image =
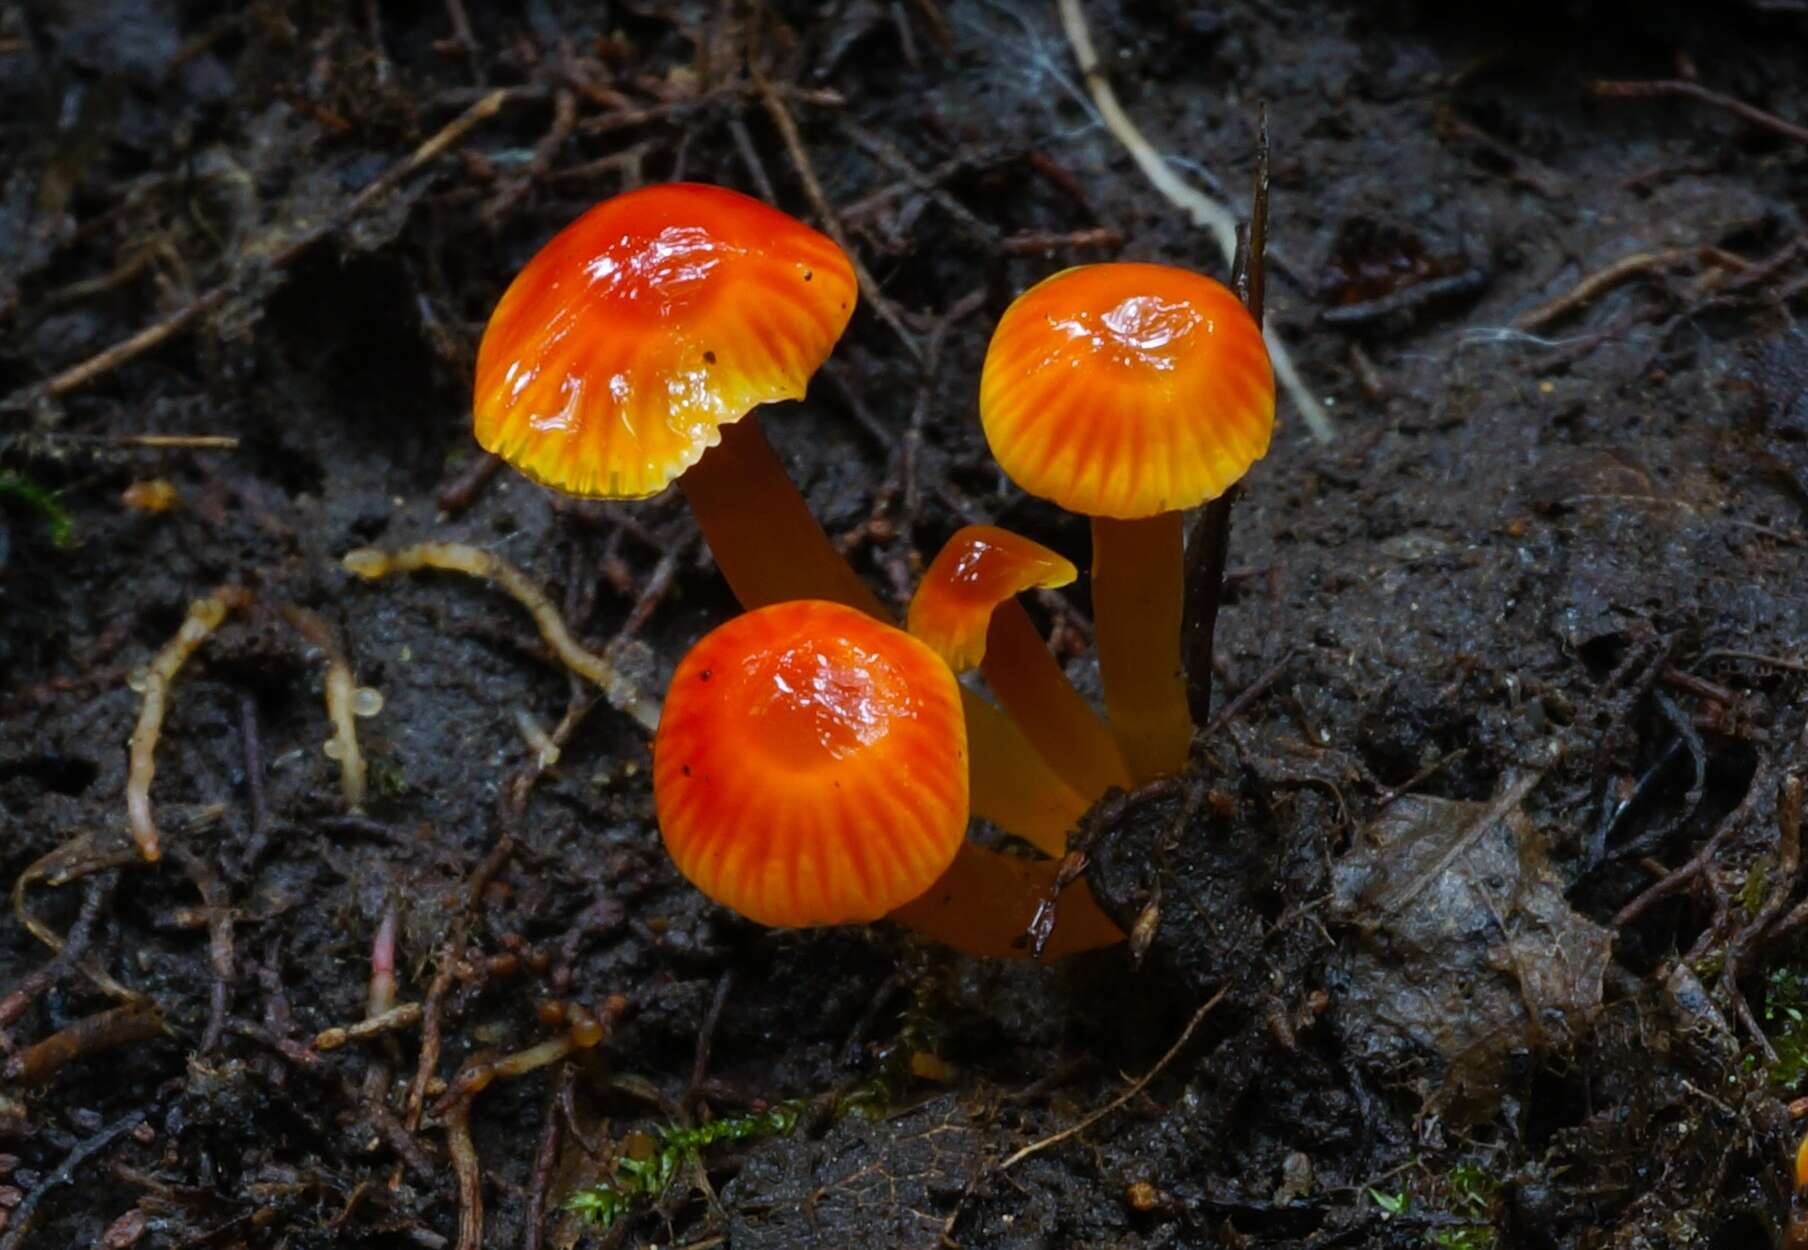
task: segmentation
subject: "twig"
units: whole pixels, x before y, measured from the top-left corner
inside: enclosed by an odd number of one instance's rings
[[[1130,153],[1146,178],[1169,202],[1185,213],[1195,226],[1211,231],[1228,263],[1235,257],[1237,246],[1235,219],[1229,210],[1182,179],[1149,142],[1122,108],[1097,55],[1079,0],[1058,0],[1062,23],[1090,95],[1108,129]],[[1323,442],[1334,438],[1334,429],[1324,408],[1304,385],[1282,340],[1265,325],[1264,332],[1277,381],[1296,404],[1314,437]]]
[[[1568,291],[1518,316],[1513,323],[1516,329],[1527,331],[1535,330],[1578,310],[1609,290],[1638,275],[1698,258],[1703,251],[1698,246],[1633,253],[1586,276]]]
[[[540,1141],[536,1153],[523,1222],[522,1250],[540,1250],[543,1243],[546,1201],[558,1160],[561,1133],[560,1106],[561,1094],[569,1080],[570,1064],[565,1064],[561,1068],[548,1099]]]
[[[91,1054],[155,1037],[164,1031],[164,1023],[156,1005],[148,997],[88,1016],[11,1057],[0,1071],[6,1081],[28,1086],[42,1083],[71,1062]]]
[[[341,210],[312,225],[302,226],[297,236],[270,254],[266,263],[271,269],[283,269],[315,244],[342,229],[399,184],[462,140],[471,129],[499,112],[512,93],[506,89],[489,92],[417,148],[408,158],[391,167],[349,200]],[[170,339],[200,317],[224,305],[241,286],[236,277],[214,286],[182,307],[118,343],[65,370],[40,385],[24,388],[0,404],[0,409],[26,406],[38,395],[60,398]]]
[[[339,1048],[351,1042],[373,1038],[410,1028],[421,1020],[423,1012],[422,1004],[410,1002],[394,1005],[349,1025],[330,1027],[317,1034],[312,1044],[316,1050],[326,1051]]]
[[[458,954],[467,940],[472,915],[476,911],[489,884],[513,853],[514,839],[505,833],[469,878],[464,902],[438,955],[435,978],[430,985],[423,1007],[422,1045],[416,1072],[407,1096],[405,1125],[411,1130],[418,1128],[423,1110],[427,1085],[438,1062],[440,1049],[440,1014],[454,977]]]
[[[437,507],[442,516],[448,518],[456,515],[471,504],[493,478],[503,463],[500,457],[488,452],[481,452],[437,496]]]
[[[145,1121],[149,1112],[144,1108],[129,1113],[74,1146],[55,1170],[31,1190],[11,1213],[4,1236],[0,1236],[0,1250],[17,1250],[24,1245],[38,1207],[49,1192],[60,1186],[73,1184],[78,1171],[86,1161],[107,1148]]]
[[[470,1102],[462,1098],[447,1110],[445,1121],[448,1145],[457,1183],[459,1198],[456,1250],[480,1250],[482,1244],[483,1214],[480,1167],[471,1135],[469,1121]]]
[[[231,985],[235,979],[234,916],[218,875],[202,858],[182,843],[172,846],[173,855],[194,882],[203,899],[209,936],[209,959],[212,978],[210,993],[210,1012],[198,1053],[208,1057],[218,1045],[223,1035]]]
[[[1679,889],[1699,875],[1726,841],[1749,821],[1768,785],[1771,772],[1771,762],[1768,756],[1762,756],[1744,797],[1737,808],[1725,817],[1712,835],[1689,861],[1666,875],[1636,897],[1617,913],[1613,922],[1615,928],[1623,928],[1637,919],[1651,905]]]
[[[1290,646],[1272,666],[1235,696],[1206,726],[1198,735],[1201,740],[1208,739],[1239,715],[1280,677],[1297,653],[1297,646]]]
[[[56,431],[48,431],[33,437],[52,443],[70,443],[115,446],[130,446],[154,449],[221,450],[236,450],[241,442],[236,436],[172,434],[92,434]]]
[[[1176,1058],[1204,1019],[1228,993],[1227,985],[1196,1010],[1175,1042],[1147,1073],[1133,1082],[1118,1096],[1065,1129],[1022,1148],[1003,1161],[996,1170],[1003,1172],[1025,1159],[1084,1131],[1134,1098]]]
[[[1692,99],[1728,111],[1753,124],[1799,143],[1808,143],[1808,127],[1804,127],[1742,101],[1686,80],[1655,80],[1651,81],[1596,81],[1592,88],[1594,95],[1612,98],[1647,98],[1672,97]]]
[[[1183,620],[1182,641],[1185,693],[1193,725],[1209,722],[1214,671],[1215,627],[1223,596],[1232,510],[1239,491],[1234,483],[1200,509],[1189,527],[1183,566]],[[1259,120],[1255,174],[1252,180],[1251,217],[1233,266],[1232,284],[1257,326],[1262,324],[1265,306],[1266,236],[1269,184],[1269,143],[1265,109]]]
[[[133,684],[141,683],[142,700],[139,719],[129,744],[130,760],[126,789],[127,806],[131,830],[145,861],[157,861],[162,853],[150,801],[150,788],[155,772],[154,754],[166,709],[170,686],[185,661],[222,622],[229,611],[249,603],[249,594],[238,587],[223,587],[212,595],[194,601],[175,637],[161,650]]]
[[[876,314],[894,333],[914,358],[923,360],[923,349],[854,249],[842,223],[830,204],[817,177],[797,125],[777,88],[760,72],[755,80],[762,104],[781,135],[793,166],[824,229],[848,257],[855,271],[861,292]]]
[[[26,977],[0,1001],[0,1029],[4,1029],[22,1014],[37,995],[58,983],[66,971],[85,955],[99,912],[110,900],[119,880],[116,870],[97,875],[87,886],[78,915],[61,947],[49,961]]]

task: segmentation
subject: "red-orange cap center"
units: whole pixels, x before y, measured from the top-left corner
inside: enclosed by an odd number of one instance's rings
[[[1207,335],[1214,329],[1191,301],[1166,299],[1155,295],[1135,295],[1101,311],[1080,310],[1062,318],[1050,317],[1050,331],[1069,340],[1085,340],[1097,363],[1132,370],[1174,371],[1181,352],[1191,349],[1190,338],[1203,327]],[[1080,368],[1076,359],[1068,367]]]
[[[744,659],[739,676],[744,686],[735,698],[745,708],[751,732],[750,746],[775,767],[804,771],[878,744],[891,732],[894,720],[915,717],[916,707],[897,670],[882,655],[839,637],[832,647],[816,643],[757,652]]]

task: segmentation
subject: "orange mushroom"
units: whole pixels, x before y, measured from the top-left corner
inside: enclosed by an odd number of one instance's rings
[[[1093,518],[1093,615],[1109,720],[1134,781],[1143,782],[1183,768],[1193,733],[1179,648],[1183,608],[1181,511],[1222,495],[1268,448],[1274,418],[1274,379],[1258,325],[1232,293],[1216,281],[1175,267],[1114,262],[1061,271],[1025,292],[1008,308],[994,334],[982,372],[980,410],[986,435],[999,465],[1026,491]]]
[[[841,602],[886,621],[891,615],[829,541],[761,432],[750,409],[777,399],[798,398],[844,329],[857,298],[853,266],[829,237],[748,196],[721,187],[678,183],[641,188],[599,203],[556,236],[523,268],[500,300],[480,345],[474,393],[475,437],[531,478],[568,494],[625,498],[647,496],[677,478],[727,582],[745,608],[810,597]],[[1009,719],[965,691],[973,760],[973,806],[982,816],[1046,842],[1062,839],[1087,804],[1058,778]]]
[[[1015,596],[1032,588],[1067,586],[1078,574],[1072,563],[1046,547],[995,526],[970,526],[957,531],[942,548],[918,584],[908,615],[910,632],[932,646],[957,673],[980,667],[993,693],[1036,748],[1089,804],[1110,787],[1129,785],[1128,774],[1110,730],[1072,686]],[[1066,848],[1063,844],[1043,848],[1056,856]]]
[[[479,350],[474,396],[476,440],[533,479],[570,495],[623,499],[649,496],[678,479],[725,577],[746,606],[815,595],[869,610],[877,603],[827,541],[749,413],[763,403],[799,398],[851,318],[858,291],[852,266],[833,240],[787,215],[735,190],[680,182],[647,187],[600,202],[553,238],[516,276],[493,312]]]
[[[958,682],[926,644],[845,605],[805,600],[774,604],[733,619],[702,639],[676,668],[654,744],[654,793],[662,837],[679,870],[712,899],[762,924],[812,926],[875,920],[888,913],[933,938],[982,955],[1027,955],[1022,935],[1053,887],[1056,862],[1020,860],[964,843],[969,798],[964,719]],[[1044,959],[1123,940],[1080,883],[1063,897]]]
[[[681,872],[713,899],[767,925],[810,926],[875,920],[924,892],[948,868],[961,844],[969,815],[966,739],[957,681],[935,653],[913,637],[843,605],[803,599],[774,605],[735,618],[711,632],[688,653],[674,674],[653,748],[655,799],[664,842]]]

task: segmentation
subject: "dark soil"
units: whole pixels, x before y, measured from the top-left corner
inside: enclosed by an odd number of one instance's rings
[[[733,606],[680,503],[576,505],[480,464],[467,427],[475,340],[512,271],[586,205],[635,183],[687,176],[748,189],[812,218],[811,197],[746,66],[777,82],[822,187],[894,312],[869,297],[808,400],[765,421],[827,527],[893,602],[955,527],[990,518],[1084,559],[1085,524],[1014,492],[988,459],[973,408],[988,329],[1014,293],[1059,266],[1122,255],[1224,271],[1215,243],[1152,189],[1090,108],[1053,7],[1025,0],[724,4],[296,4],[49,0],[0,12],[0,870],[23,884],[0,928],[0,1246],[470,1245],[450,1144],[467,1106],[486,1244],[804,1247],[1757,1247],[1785,1234],[1801,1069],[1798,839],[1807,650],[1808,150],[1800,133],[1693,98],[1597,96],[1594,81],[1687,79],[1799,126],[1808,122],[1808,14],[1789,0],[1622,6],[1138,2],[1087,6],[1105,64],[1129,111],[1183,175],[1245,206],[1262,104],[1274,150],[1267,306],[1338,432],[1315,442],[1292,407],[1237,507],[1218,653],[1222,719],[1190,774],[1101,810],[1089,829],[1094,888],[1140,942],[1049,968],[954,957],[893,931],[763,932],[713,907],[675,876],[653,828],[643,736],[598,706],[536,778],[516,713],[550,726],[586,701],[516,606],[489,586],[443,573],[356,583],[337,564],[346,549],[449,537],[524,567],[595,646],[632,632],[660,674]],[[365,1016],[374,935],[395,912],[401,1001],[429,1003],[439,1077],[560,1034],[540,1014],[551,999],[627,1006],[600,1047],[405,1121],[426,1027],[321,1051],[314,1036]],[[225,585],[252,596],[175,680],[152,796],[170,853],[154,867],[129,854],[124,795],[136,671],[175,635],[191,601]],[[625,1147],[796,1101],[796,1129],[712,1146],[604,1234],[559,1209]],[[360,725],[374,797],[347,817],[323,707],[324,651],[282,612],[309,608],[385,707]],[[1086,680],[1085,590],[1036,610]],[[72,380],[63,371],[186,309],[167,339]],[[1149,1071],[1199,1019],[1156,1077],[1106,1117],[1017,1161]],[[415,168],[409,156],[497,85],[511,94]],[[1514,322],[1620,261],[1627,271],[1524,329]],[[121,492],[155,478],[174,486],[174,508],[129,507]],[[143,435],[229,435],[233,449],[140,446]],[[59,959],[21,919],[72,941]]]

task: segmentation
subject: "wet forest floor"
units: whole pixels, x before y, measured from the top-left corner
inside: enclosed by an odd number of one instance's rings
[[[1218,654],[1220,709],[1191,775],[1099,814],[1092,884],[1122,920],[1148,916],[1144,961],[1117,947],[1049,968],[952,956],[890,928],[765,932],[712,907],[674,875],[652,825],[645,737],[568,675],[505,595],[448,573],[358,583],[337,562],[347,549],[446,537],[491,550],[526,570],[590,644],[631,644],[655,680],[733,606],[680,503],[573,504],[486,465],[469,438],[469,382],[480,327],[511,274],[563,222],[621,188],[681,176],[739,187],[844,232],[872,282],[831,365],[765,423],[828,529],[894,605],[954,528],[993,520],[1085,561],[1085,523],[1021,495],[990,464],[973,410],[988,331],[1013,294],[1059,266],[1120,256],[1226,271],[1217,242],[1151,184],[1093,108],[1054,6],[1023,0],[841,0],[827,4],[245,4],[53,0],[0,9],[0,861],[14,896],[0,938],[0,1246],[606,1245],[716,1247],[1754,1247],[1785,1236],[1796,1100],[1808,1092],[1808,962],[1799,823],[1808,748],[1808,331],[1808,11],[1789,0],[1619,7],[1535,2],[1498,15],[1407,2],[1087,5],[1105,73],[1171,173],[1243,210],[1264,106],[1274,154],[1267,307],[1335,435],[1315,439],[1293,402],[1237,508]],[[220,588],[228,614],[171,683],[151,794],[167,854],[147,866],[127,838],[128,751],[153,659]],[[356,680],[370,796],[348,813],[324,700],[331,672]],[[1084,583],[1033,608],[1078,681],[1093,683]],[[495,1059],[579,1033],[596,1016],[601,1043],[473,1090]],[[320,1036],[363,1019],[374,1003],[400,1007],[371,1037]],[[395,989],[373,987],[373,954],[394,941]],[[556,763],[523,736],[523,723],[560,728]],[[610,1226],[561,1209],[583,1191]]]

